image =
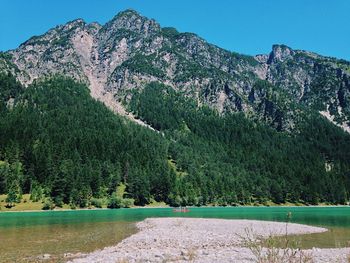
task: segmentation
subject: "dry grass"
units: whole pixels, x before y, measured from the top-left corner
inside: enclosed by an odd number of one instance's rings
[[[187,251],[187,259],[190,261],[192,261],[196,258],[197,254],[197,253],[196,249],[192,248],[189,248]]]
[[[43,205],[41,202],[34,202],[30,200],[30,194],[24,194],[20,203],[16,203],[12,208],[6,208],[6,203],[5,198],[6,200],[6,195],[0,195],[0,211],[24,211],[37,210],[41,210]]]
[[[182,261],[189,262],[194,262],[194,261],[197,256],[197,249],[193,248],[189,248],[189,249],[181,251],[181,254],[176,256],[168,254],[163,255],[162,263],[175,262],[184,262]]]
[[[240,236],[244,246],[248,247],[254,256],[255,262],[260,263],[312,263],[313,260],[311,255],[303,251],[298,248],[298,244],[294,241],[286,234],[283,238],[279,237],[275,237],[271,235],[267,238],[263,238],[262,236],[258,236],[253,233],[252,230],[246,229],[244,236]]]
[[[173,224],[177,227],[182,227],[180,226],[184,225],[184,222],[181,220],[175,220],[177,221]]]
[[[9,211],[31,211],[42,210],[43,206],[43,205],[42,201],[34,202],[30,199],[30,194],[23,194],[22,199],[20,203],[15,203],[15,206],[8,208],[6,206],[6,201],[5,201],[7,196],[3,194],[4,195],[0,195],[0,212]],[[70,209],[70,205],[64,204],[61,208],[57,208],[54,210],[65,209]]]

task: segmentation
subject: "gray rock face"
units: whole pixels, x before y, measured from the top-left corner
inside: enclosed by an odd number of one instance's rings
[[[283,45],[273,45],[272,50],[268,58],[267,63],[270,64],[274,63],[283,62],[287,60],[292,58],[295,53],[292,49],[287,46]]]
[[[323,57],[313,53],[304,51],[294,51],[289,48],[277,49],[274,46],[274,51],[270,54],[266,79],[275,86],[285,91],[292,100],[299,104],[318,111],[325,116],[331,121],[340,126],[345,130],[349,132],[350,110],[349,104],[350,94],[350,63],[343,60],[338,60],[333,58]]]
[[[31,38],[19,47],[0,56],[0,70],[13,72],[22,83],[28,84],[37,78],[54,74],[63,74],[87,83],[93,97],[102,101],[113,110],[134,119],[132,115],[126,112],[123,105],[127,104],[135,90],[141,90],[148,82],[159,81],[197,100],[199,104],[206,104],[224,114],[228,112],[243,112],[248,116],[265,121],[280,130],[292,130],[303,111],[298,105],[304,105],[308,109],[317,110],[336,124],[347,128],[350,117],[349,95],[350,91],[350,62],[324,57],[310,52],[295,50],[283,45],[274,45],[270,55],[246,56],[228,51],[208,43],[193,33],[180,33],[173,28],[161,28],[156,21],[144,17],[132,10],[126,10],[117,15],[103,26],[96,23],[86,24],[83,20],[78,19],[52,29],[43,35]]]

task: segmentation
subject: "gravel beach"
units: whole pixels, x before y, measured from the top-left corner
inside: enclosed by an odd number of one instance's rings
[[[213,219],[191,218],[150,218],[138,223],[139,232],[127,238],[115,246],[105,248],[74,259],[70,262],[78,263],[97,262],[109,263],[122,262],[202,262],[206,263],[217,262],[256,262],[256,258],[249,248],[245,247],[242,241],[242,236],[247,237],[247,229],[255,236],[267,237],[271,235],[284,235],[286,230],[286,223],[249,220],[235,220]],[[350,248],[330,249],[321,249],[316,248],[303,251],[313,258],[311,262],[348,262],[348,255],[350,255]],[[295,234],[318,233],[326,231],[328,229],[298,224],[288,223],[288,234]]]

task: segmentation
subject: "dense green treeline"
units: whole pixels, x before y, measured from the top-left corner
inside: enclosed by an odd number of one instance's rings
[[[143,205],[149,202],[152,195],[164,200],[168,195],[172,184],[171,174],[167,162],[167,142],[158,134],[127,121],[113,114],[103,104],[92,99],[86,86],[76,83],[72,80],[63,78],[54,78],[49,80],[36,82],[26,89],[17,99],[16,106],[12,109],[5,109],[1,112],[0,123],[0,193],[15,192],[18,196],[22,193],[33,193],[40,196],[44,195],[50,196],[55,204],[70,203],[74,206],[84,207],[88,205],[91,198],[103,198],[112,196],[119,184],[123,183],[127,185],[125,197],[133,198],[136,204]],[[1,86],[7,85],[8,79],[2,79]],[[11,168],[17,165],[21,166],[20,171]]]
[[[350,137],[319,116],[310,116],[301,126],[299,134],[294,135],[278,132],[262,124],[258,124],[239,114],[220,116],[214,111],[204,106],[200,107],[192,100],[163,85],[152,83],[141,92],[134,94],[129,106],[134,113],[161,133],[137,125],[112,113],[101,103],[91,98],[87,87],[70,79],[59,77],[37,81],[24,90],[10,75],[0,75],[1,102],[0,133],[0,193],[8,194],[7,201],[11,206],[20,200],[22,193],[31,193],[32,200],[45,200],[44,209],[69,203],[72,207],[101,206],[104,202],[110,207],[127,207],[133,204],[145,205],[153,199],[175,205],[196,205],[213,204],[226,205],[260,203],[265,204],[271,200],[276,203],[291,202],[302,202],[316,204],[320,202],[343,203],[348,202],[350,185]]]
[[[204,107],[197,107],[196,103],[178,94],[173,89],[154,83],[145,88],[143,92],[134,96],[130,105],[132,110],[142,119],[158,129],[163,130],[171,142],[169,149],[169,155],[176,164],[176,168],[186,174],[178,176],[172,196],[178,201],[184,199],[195,199],[195,203],[199,200],[204,203],[211,202],[224,204],[241,203],[248,203],[255,201],[263,203],[268,200],[272,200],[277,203],[302,201],[314,204],[321,202],[344,203],[348,200],[350,185],[350,137],[323,118],[315,115],[307,118],[300,128],[300,133],[294,136],[278,132],[262,124],[258,124],[247,120],[244,116],[239,114],[220,116],[214,111]]]

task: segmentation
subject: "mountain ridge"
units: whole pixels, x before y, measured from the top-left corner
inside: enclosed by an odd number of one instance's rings
[[[243,112],[247,115],[266,122],[270,125],[281,130],[292,131],[297,125],[301,114],[286,110],[290,103],[299,104],[317,111],[335,124],[349,132],[350,106],[349,100],[350,88],[350,62],[322,56],[315,53],[301,50],[295,50],[285,45],[273,45],[270,54],[251,56],[231,52],[211,44],[193,33],[179,33],[176,29],[167,27],[162,28],[155,20],[147,18],[130,9],[119,13],[102,26],[95,22],[88,24],[83,19],[77,19],[51,29],[41,36],[33,37],[19,46],[19,48],[6,52],[13,57],[9,61],[19,69],[15,75],[20,82],[27,85],[37,78],[44,75],[59,74],[70,76],[89,85],[93,97],[104,102],[113,111],[135,120],[132,114],[126,110],[134,90],[142,89],[145,83],[157,81],[170,86],[176,90],[185,90],[187,95],[193,97],[201,104],[207,104],[221,113],[232,112]],[[270,94],[268,88],[259,86],[259,93],[253,88],[259,80],[268,81],[265,86],[274,85],[274,91]],[[322,78],[327,78],[326,82],[332,82],[332,87],[326,87],[328,94],[322,97],[319,93],[325,87],[318,87],[324,84]],[[287,101],[277,101],[269,98],[282,97],[281,92],[288,94]]]

